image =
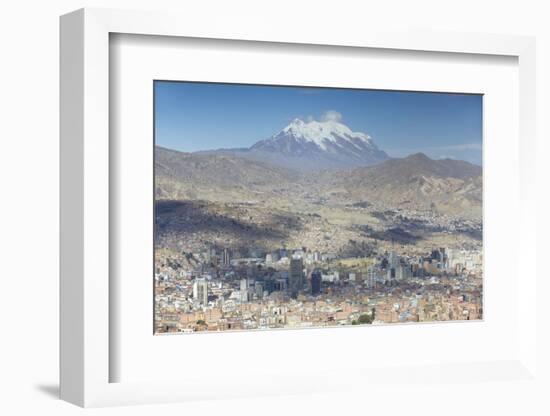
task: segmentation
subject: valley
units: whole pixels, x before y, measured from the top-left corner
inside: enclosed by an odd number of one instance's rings
[[[473,165],[457,165],[456,161],[434,161],[422,155],[414,155],[408,158],[391,160],[371,167],[342,170],[325,170],[318,172],[297,172],[231,155],[197,155],[157,149],[156,178],[157,216],[158,238],[163,246],[173,246],[180,236],[193,233],[192,246],[220,244],[237,249],[251,244],[269,250],[282,246],[306,246],[312,249],[337,253],[356,250],[357,244],[367,252],[397,245],[417,246],[420,251],[438,244],[471,247],[481,246],[481,169]]]

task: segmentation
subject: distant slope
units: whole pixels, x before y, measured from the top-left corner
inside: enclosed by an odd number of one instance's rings
[[[203,200],[221,202],[262,202],[271,207],[282,202],[291,206],[295,201],[314,200],[325,200],[340,204],[377,203],[390,208],[432,209],[437,211],[472,218],[481,218],[482,192],[481,167],[462,161],[448,159],[435,161],[422,154],[415,154],[405,158],[388,160],[374,166],[300,173],[267,163],[248,159],[229,154],[208,154],[184,153],[157,147],[155,164],[156,174],[156,199],[191,200]]]
[[[462,161],[448,159],[440,160],[432,160],[421,152],[402,159],[392,159],[375,166],[335,172],[324,172],[320,175],[310,176],[307,180],[308,185],[316,188],[321,195],[358,201],[378,201],[393,207],[422,209],[431,208],[436,209],[443,213],[463,214],[468,217],[481,216],[482,191],[481,167]]]
[[[185,153],[156,146],[155,150],[156,198],[161,199],[190,199],[233,200],[242,202],[249,199],[264,198],[266,193],[276,193],[278,189],[285,188],[289,182],[295,180],[296,176],[294,172],[257,161],[253,161],[226,154],[203,154]]]
[[[417,153],[404,158],[389,160],[375,167],[364,169],[365,178],[371,179],[376,178],[383,182],[400,181],[421,175],[433,177],[463,179],[480,176],[482,172],[482,168],[465,161],[449,159],[434,160],[422,153]],[[356,170],[359,174],[362,170]]]

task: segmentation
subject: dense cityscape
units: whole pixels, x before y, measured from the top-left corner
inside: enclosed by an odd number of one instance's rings
[[[371,257],[342,259],[333,254],[309,250],[305,247],[292,249],[281,248],[267,253],[259,249],[251,249],[245,257],[225,247],[212,247],[200,253],[182,252],[176,255],[158,251],[155,278],[156,333],[316,327],[329,326],[482,319],[482,257],[480,252],[443,248],[437,248],[420,256],[390,251]],[[195,265],[195,267],[181,267],[182,263]]]

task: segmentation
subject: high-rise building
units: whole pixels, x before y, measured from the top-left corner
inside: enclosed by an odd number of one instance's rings
[[[230,264],[230,254],[228,249],[226,248],[224,248],[221,254],[221,262],[223,266],[229,266]]]
[[[446,260],[445,248],[440,248],[438,249],[432,250],[431,258],[434,260],[436,260],[438,262],[444,263]]]
[[[276,283],[275,279],[271,278],[269,278],[264,281],[264,290],[268,292],[268,294],[270,294],[276,290]]]
[[[396,279],[396,268],[390,267],[389,269],[388,267],[386,281],[394,281],[392,280]]]
[[[263,297],[264,289],[264,285],[260,282],[256,281],[255,284],[254,288],[256,296],[259,298],[257,299],[262,299]]]
[[[445,263],[446,269],[452,270],[454,267],[456,263],[456,250],[450,249],[446,249],[446,265]]]
[[[193,285],[193,298],[203,305],[207,305],[208,301],[208,283],[205,278],[196,278]]]
[[[366,284],[368,289],[374,288],[376,283],[377,271],[375,267],[374,266],[370,266],[367,270],[367,275]]]
[[[240,284],[240,299],[243,303],[248,301],[248,284],[247,279],[241,279]]]
[[[317,269],[312,272],[311,277],[311,291],[312,295],[318,295],[321,291],[322,274],[320,270]]]
[[[399,264],[399,257],[396,253],[395,251],[391,251],[389,254],[388,258],[389,268],[394,268],[395,270]]]
[[[303,262],[301,258],[293,258],[290,260],[289,285],[291,296],[295,298],[303,287]]]
[[[395,276],[396,280],[401,280],[405,279],[406,270],[404,266],[400,265],[395,269],[396,271],[396,272]]]

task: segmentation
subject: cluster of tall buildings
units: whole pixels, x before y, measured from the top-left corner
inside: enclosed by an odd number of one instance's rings
[[[354,284],[361,284],[368,289],[372,289],[378,284],[390,284],[412,278],[421,278],[447,272],[458,276],[466,270],[477,272],[481,271],[482,265],[481,253],[440,248],[434,250],[427,256],[414,257],[400,256],[394,250],[381,256],[363,271],[349,271],[346,277],[342,277],[339,270],[323,270],[323,264],[308,269],[304,261],[304,252],[300,250],[293,253],[288,264],[288,271],[279,271],[273,274],[257,276],[257,266],[262,264],[269,266],[270,262],[275,258],[273,253],[267,253],[264,264],[261,258],[251,258],[231,259],[229,249],[223,249],[220,253],[221,265],[225,267],[236,264],[247,265],[247,276],[240,280],[238,294],[233,297],[238,299],[242,303],[258,300],[274,292],[281,292],[286,293],[295,300],[299,294],[307,294],[315,296],[321,294],[324,286],[339,283],[342,279]],[[193,280],[193,300],[199,305],[208,305],[209,277],[199,276]]]
[[[166,332],[172,328],[193,328],[204,331],[204,321],[209,330],[318,325],[327,326],[332,322],[342,324],[357,322],[360,313],[368,313],[375,306],[380,308],[379,319],[385,322],[431,319],[457,319],[462,316],[475,317],[481,316],[481,297],[482,256],[480,252],[439,248],[423,256],[412,256],[391,251],[372,257],[349,262],[328,260],[319,253],[319,261],[309,263],[305,258],[311,254],[303,249],[278,251],[265,254],[253,253],[257,257],[233,258],[229,249],[212,251],[192,270],[174,269],[167,265],[156,273],[157,287],[155,306],[160,317],[157,327]],[[396,300],[393,305],[385,305],[391,294]],[[410,293],[404,299],[393,293]],[[454,294],[447,300],[449,287]]]

